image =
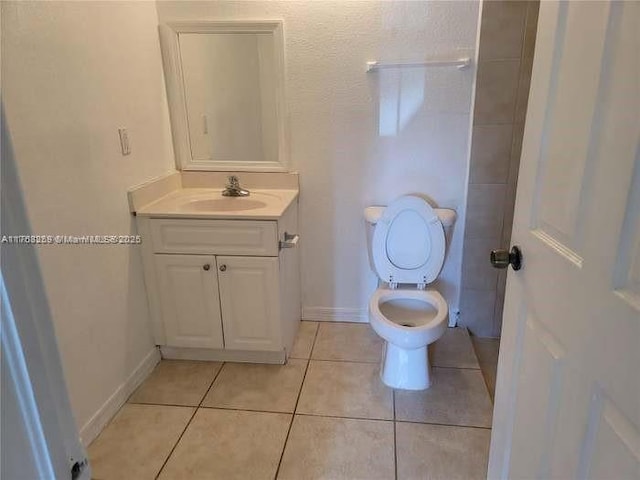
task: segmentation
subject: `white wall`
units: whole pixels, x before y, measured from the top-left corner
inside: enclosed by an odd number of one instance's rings
[[[156,8],[152,2],[2,2],[2,58],[3,100],[33,232],[41,234],[133,234],[134,223],[128,212],[126,190],[132,186],[174,168],[158,40]],[[41,246],[38,251],[76,421],[82,428],[154,349],[148,323],[148,313],[140,259],[135,248],[124,246]],[[127,126],[131,137],[132,154],[125,157],[120,155],[117,127]]]
[[[375,278],[368,267],[362,211],[366,205],[383,204],[404,193],[421,192],[430,196],[437,205],[456,209],[463,216],[468,162],[468,144],[474,68],[462,71],[453,68],[365,74],[365,61],[416,61],[439,56],[464,55],[474,56],[479,3],[438,1],[296,2],[230,2],[226,1],[180,2],[158,1],[157,6],[160,21],[179,19],[233,19],[280,18],[285,21],[287,88],[292,167],[300,172],[301,186],[300,218],[302,239],[303,301],[305,318],[366,319],[366,304],[375,284]],[[442,277],[444,284],[440,287],[456,310],[459,293],[462,228],[462,221],[455,230],[454,243]]]

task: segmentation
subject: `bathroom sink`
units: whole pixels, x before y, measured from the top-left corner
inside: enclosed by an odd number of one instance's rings
[[[257,209],[266,207],[267,203],[263,201],[244,197],[227,197],[225,198],[203,199],[191,200],[181,205],[181,210],[205,212],[222,211],[226,212],[233,211],[243,211]]]
[[[209,218],[240,219],[278,219],[297,197],[297,190],[274,189],[266,190],[253,189],[248,197],[223,197],[221,189],[205,188],[182,188],[174,191],[140,209],[135,213],[139,215],[157,217]]]

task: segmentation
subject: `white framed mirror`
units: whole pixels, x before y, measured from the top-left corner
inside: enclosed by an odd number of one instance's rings
[[[287,171],[285,122],[283,22],[279,20],[257,20],[253,21],[176,21],[160,25],[160,35],[176,162],[179,170],[250,171]]]

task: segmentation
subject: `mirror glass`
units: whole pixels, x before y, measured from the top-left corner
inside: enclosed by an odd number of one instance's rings
[[[271,34],[237,33],[203,34],[194,33],[179,34],[179,40],[190,143],[192,158],[198,161],[206,160],[260,162],[277,160],[277,134],[273,40]]]
[[[248,22],[171,22],[161,26],[161,38],[174,144],[178,168],[186,170],[207,170],[286,171],[284,131],[284,52],[281,20]]]

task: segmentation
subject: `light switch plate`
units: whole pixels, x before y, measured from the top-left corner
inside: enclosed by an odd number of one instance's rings
[[[128,132],[126,128],[119,128],[118,131],[120,140],[121,152],[123,156],[130,155],[131,151],[129,140]]]

